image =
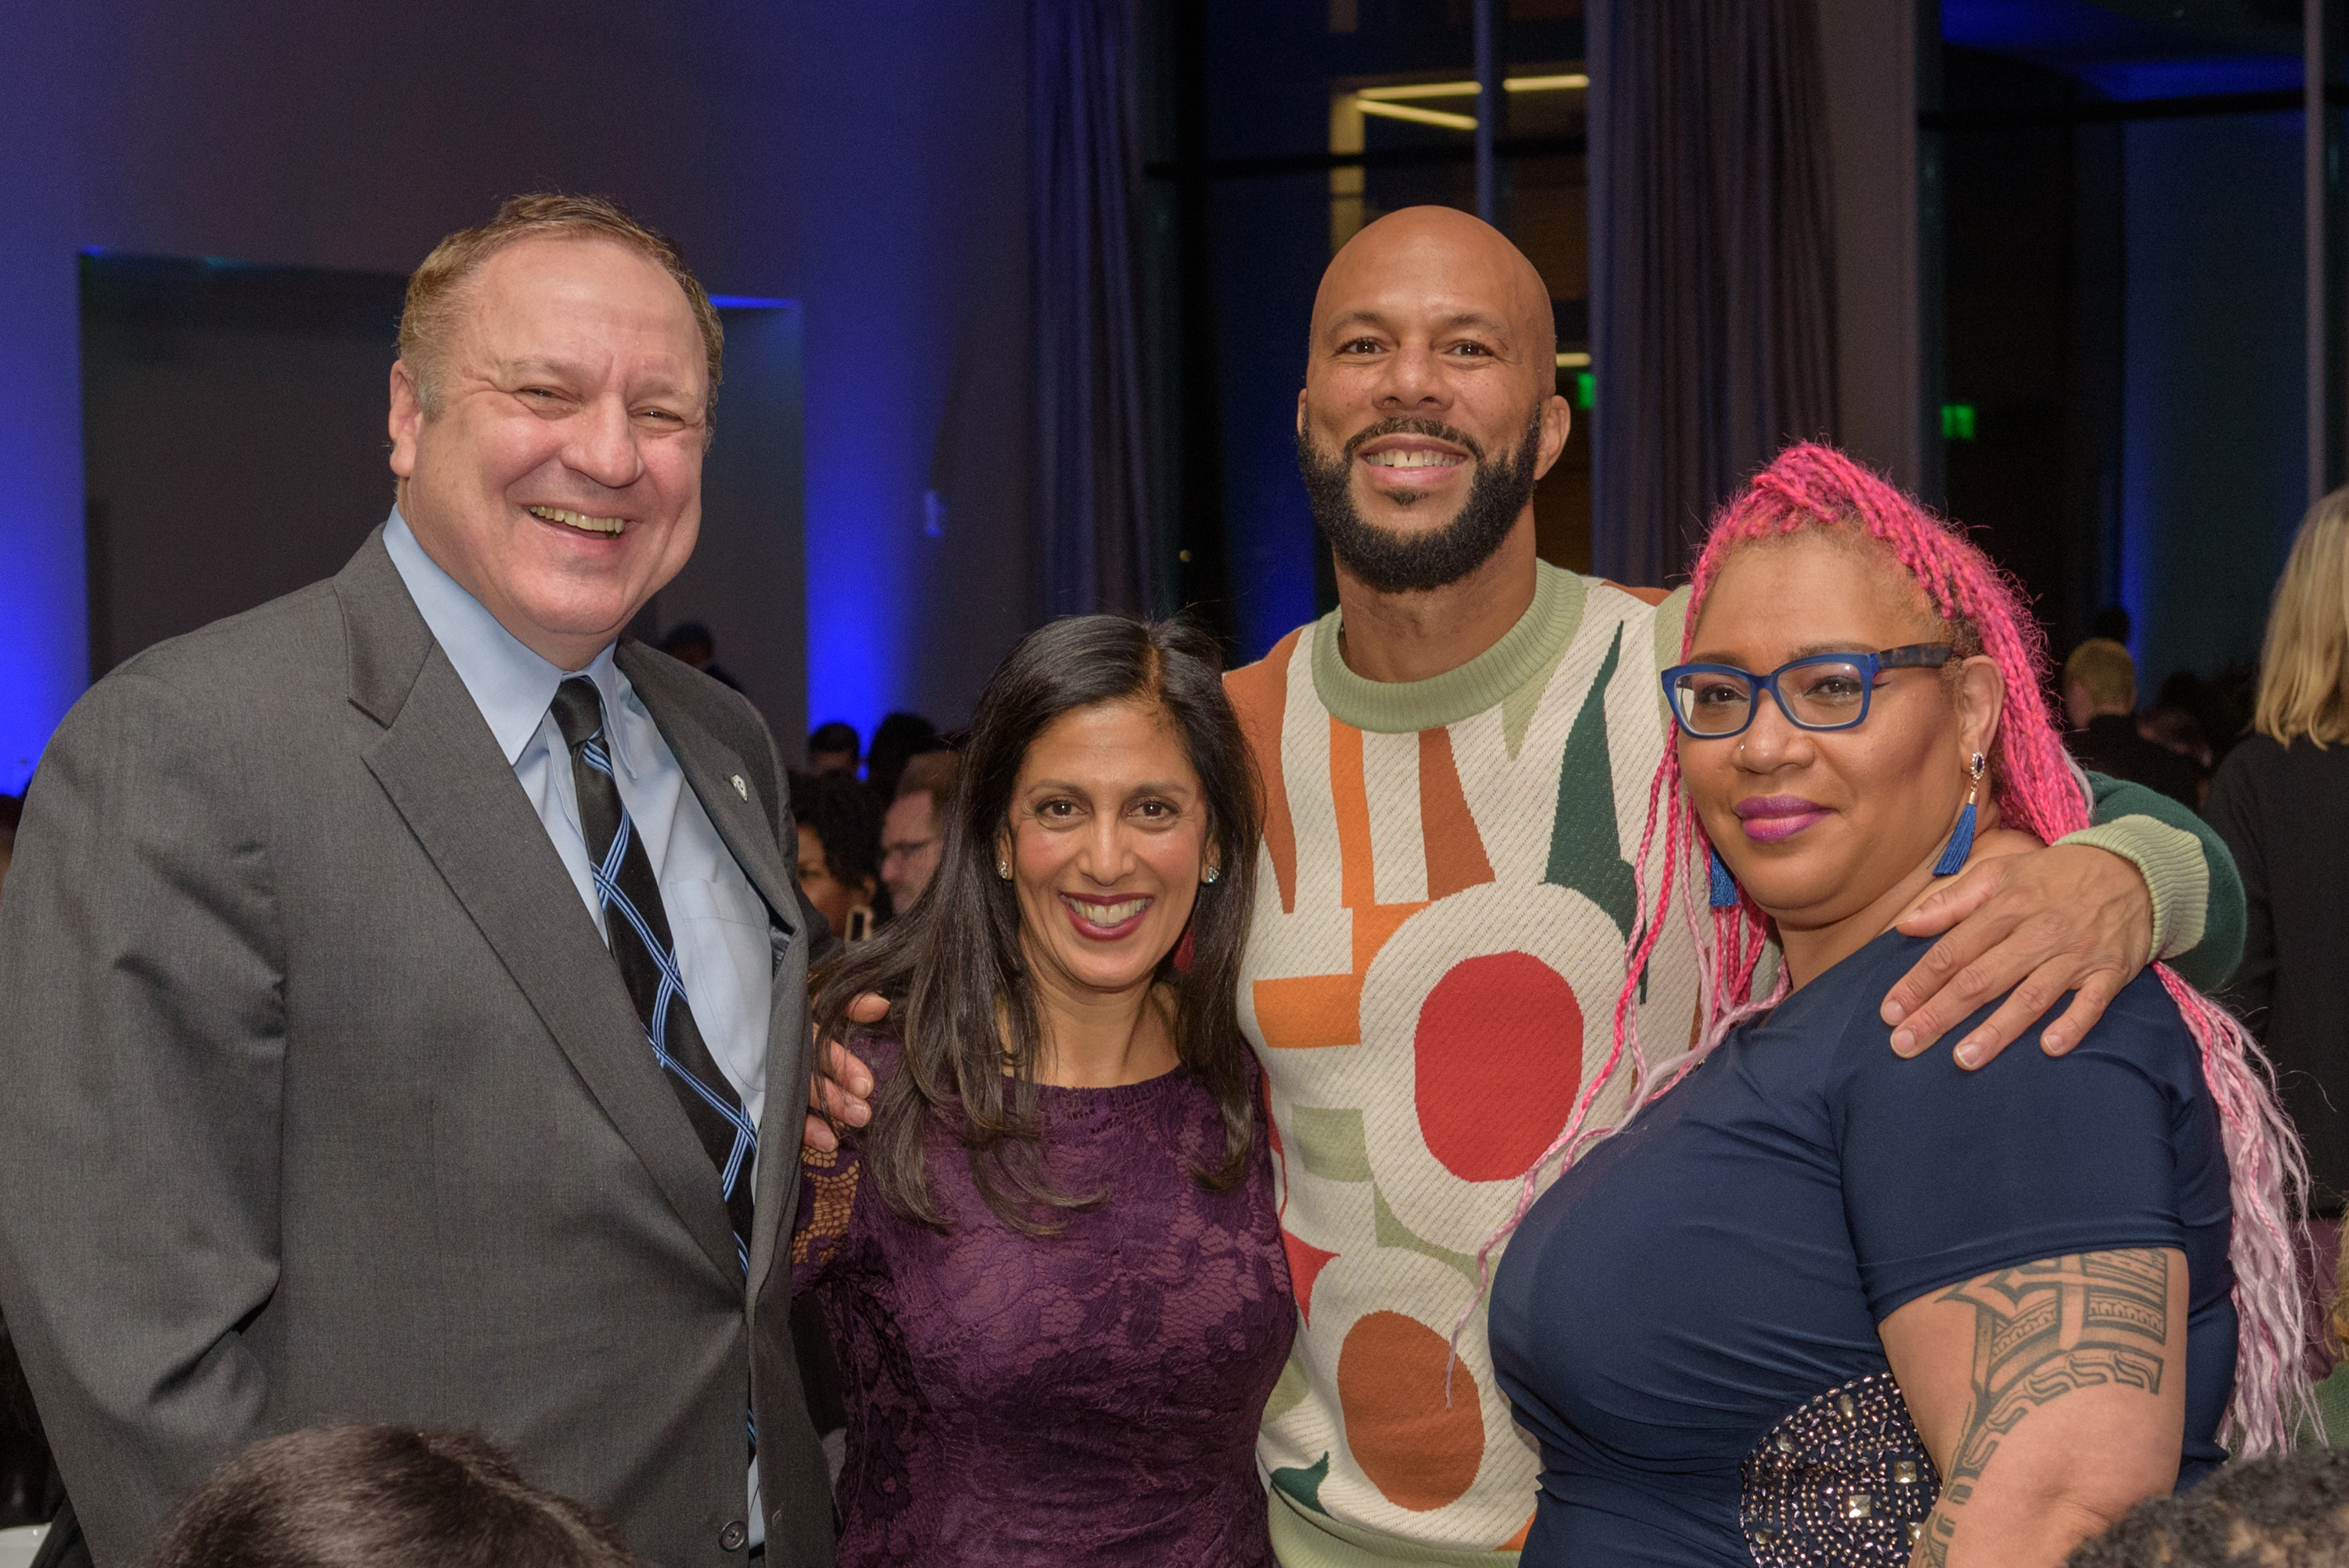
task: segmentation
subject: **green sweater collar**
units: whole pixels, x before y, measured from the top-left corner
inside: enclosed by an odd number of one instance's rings
[[[1537,562],[1535,599],[1526,613],[1496,643],[1465,664],[1423,681],[1393,683],[1371,680],[1348,668],[1340,653],[1341,612],[1335,609],[1315,624],[1311,670],[1317,695],[1332,717],[1361,730],[1381,733],[1408,733],[1448,726],[1495,707],[1554,663],[1576,634],[1584,606],[1588,585],[1579,575]]]

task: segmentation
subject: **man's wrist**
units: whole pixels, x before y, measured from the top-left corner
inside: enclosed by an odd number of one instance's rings
[[[2168,958],[2190,950],[2202,942],[2209,900],[2209,869],[2200,842],[2192,833],[2144,815],[2127,815],[2064,837],[2058,843],[2101,849],[2132,863],[2146,883],[2152,910],[2151,954],[2156,958]]]

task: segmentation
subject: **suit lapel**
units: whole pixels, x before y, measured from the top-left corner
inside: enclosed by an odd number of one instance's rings
[[[336,581],[344,609],[354,704],[388,726],[364,758],[432,861],[598,1103],[715,1265],[730,1278],[740,1265],[725,1210],[706,1154],[653,1058],[633,1004],[567,872],[464,686],[416,612],[378,537]]]
[[[782,1239],[790,1234],[793,1225],[800,1150],[806,1113],[812,1045],[809,1028],[807,943],[794,940],[783,950],[772,984],[766,1094],[760,1133],[762,1156],[758,1164],[753,1197],[757,1223],[747,1269],[748,1299],[755,1304]]]
[[[771,821],[765,815],[743,758],[700,725],[688,722],[671,688],[667,672],[647,665],[648,656],[638,645],[623,643],[616,658],[678,762],[688,785],[729,851],[776,920],[794,937],[802,935],[799,904]]]

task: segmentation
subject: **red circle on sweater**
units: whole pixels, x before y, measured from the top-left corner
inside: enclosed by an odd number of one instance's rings
[[[1448,1171],[1462,1180],[1478,1181],[1520,1178],[1565,1126],[1580,1083],[1584,1024],[1578,1000],[1568,981],[1543,961],[1520,951],[1467,958],[1451,968],[1430,991],[1420,1010],[1415,1031],[1415,1102],[1425,1144]]]

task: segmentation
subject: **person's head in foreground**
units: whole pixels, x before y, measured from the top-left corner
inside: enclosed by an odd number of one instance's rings
[[[983,693],[962,753],[962,780],[945,824],[941,862],[926,893],[870,948],[843,965],[818,1002],[823,1031],[845,1037],[845,1006],[861,991],[886,995],[905,1043],[905,1066],[880,1088],[864,1149],[881,1191],[903,1214],[940,1224],[923,1171],[926,1139],[949,1123],[958,1128],[978,1190],[1009,1222],[1034,1229],[1037,1214],[1086,1201],[1054,1189],[1038,1156],[1037,1085],[1068,1065],[1057,1044],[1112,1017],[1188,1068],[1222,1105],[1227,1139],[1223,1161],[1200,1178],[1220,1188],[1244,1177],[1253,1138],[1247,1056],[1234,1003],[1257,857],[1258,799],[1245,742],[1224,692],[1214,641],[1190,626],[1097,615],[1059,620],[1029,635],[1006,657]]]
[[[2228,1466],[2203,1485],[2178,1495],[2148,1500],[2135,1506],[2113,1527],[2079,1546],[2066,1561],[2066,1568],[2349,1568],[2349,1451],[2314,1447]]]
[[[444,238],[409,280],[390,383],[391,464],[399,510],[424,551],[522,643],[564,671],[584,668],[692,554],[701,517],[700,475],[721,367],[722,329],[707,295],[670,242],[598,198],[538,194],[507,201],[492,224]]]
[[[1909,1499],[1946,1481],[1910,1536],[1933,1563],[2054,1564],[2097,1522],[2219,1462],[2218,1432],[2239,1455],[2276,1450],[2309,1397],[2289,1190],[2304,1188],[2304,1170],[2259,1051],[2230,1017],[2163,966],[2125,994],[2070,1057],[2011,1054],[1975,1074],[1893,1059],[1875,1008],[1881,966],[1907,959],[1894,923],[1969,861],[2034,848],[2086,826],[2089,806],[2048,707],[2042,638],[2016,588],[1960,532],[1841,453],[1806,444],[1785,450],[1719,513],[1693,573],[1682,664],[1661,673],[1674,723],[1632,864],[1636,918],[1608,1059],[1551,1148],[1573,1164],[1544,1202],[1552,1227],[1503,1269],[1521,1280],[1568,1236],[1608,1243],[1604,1203],[1623,1202],[1620,1181],[1680,1182],[1731,1161],[1744,1190],[1783,1192],[1774,1260],[1716,1249],[1713,1288],[1785,1305],[1724,1306],[1722,1345],[1751,1346],[1752,1386],[1802,1389],[1785,1409],[1840,1379],[1889,1374],[1940,1477],[1911,1463]],[[1702,977],[1696,1020],[1648,1055],[1632,1003],[1661,932],[1682,922],[1696,938]],[[1630,1109],[1609,1129],[1587,1113],[1619,1071]],[[1849,1259],[1839,1274],[1808,1274],[1794,1254],[1812,1245]],[[1686,1250],[1691,1235],[1660,1220],[1651,1245]],[[1726,1068],[1689,1078],[1735,1031]],[[1873,1336],[1840,1336],[1832,1325],[1874,1317]],[[1822,1166],[1838,1197],[1807,1207]],[[1771,940],[1784,961],[1757,985]],[[1838,1292],[1855,1264],[1866,1291]],[[1813,1384],[1796,1366],[1836,1367]]]
[[[506,1457],[475,1435],[379,1426],[310,1429],[254,1444],[219,1469],[184,1504],[146,1568],[637,1568],[638,1561],[612,1527],[583,1505],[527,1483]]]
[[[1459,210],[1428,205],[1382,216],[1349,241],[1324,274],[1315,302],[1306,377],[1295,418],[1298,461],[1314,515],[1345,576],[1383,594],[1446,588],[1492,563],[1528,508],[1536,481],[1556,461],[1567,440],[1571,409],[1556,389],[1556,332],[1548,289],[1528,260],[1498,231]],[[1521,541],[1529,572],[1532,535],[1527,528]]]
[[[954,798],[959,774],[959,754],[950,749],[916,755],[906,765],[899,779],[896,793],[883,820],[880,874],[890,893],[894,909],[901,913],[910,909],[934,878],[942,856],[944,822]]]
[[[2349,741],[2349,488],[2329,493],[2307,512],[2275,593],[2263,647],[2253,728],[2286,746],[2303,736],[2317,747]]]

